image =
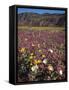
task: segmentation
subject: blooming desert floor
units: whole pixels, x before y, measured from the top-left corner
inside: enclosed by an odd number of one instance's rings
[[[64,28],[56,27],[58,28],[54,27],[45,27],[47,28],[39,27],[28,27],[24,28],[19,28],[18,31],[18,82],[23,82],[34,81],[38,81],[55,80],[64,80],[65,78],[65,33]]]

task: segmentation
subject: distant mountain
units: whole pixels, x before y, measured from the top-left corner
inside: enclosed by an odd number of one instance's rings
[[[25,13],[18,14],[18,25],[32,26],[64,26],[65,22],[65,15],[63,14],[52,14],[46,13],[42,14],[32,13],[27,12]]]

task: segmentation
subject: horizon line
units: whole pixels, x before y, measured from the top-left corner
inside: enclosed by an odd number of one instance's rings
[[[54,10],[48,9],[37,9],[25,8],[17,8],[17,12],[18,14],[23,13],[28,13],[26,12],[33,13],[42,14],[46,13],[51,14],[65,14],[65,10],[56,10],[52,9]]]

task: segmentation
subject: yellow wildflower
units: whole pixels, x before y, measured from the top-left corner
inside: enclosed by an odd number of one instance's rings
[[[32,56],[35,58],[36,58],[36,56]]]
[[[41,60],[38,60],[38,64],[41,63]]]
[[[29,59],[33,59],[33,56],[30,56]]]
[[[41,62],[41,60],[34,60],[34,64],[40,64]]]
[[[43,51],[39,49],[38,51],[41,53]]]
[[[42,57],[45,58],[46,57],[43,53]]]
[[[33,53],[29,54],[32,56],[35,54]]]
[[[37,64],[39,62],[36,60],[34,60],[34,64]]]
[[[23,48],[21,48],[20,52],[22,53],[23,52],[27,49]]]

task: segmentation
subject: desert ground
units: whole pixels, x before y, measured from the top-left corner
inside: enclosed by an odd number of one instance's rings
[[[24,27],[19,26],[18,29],[18,82],[39,81],[44,80],[42,81],[47,80],[64,80],[65,78],[65,34],[64,27],[26,27],[28,26]]]

